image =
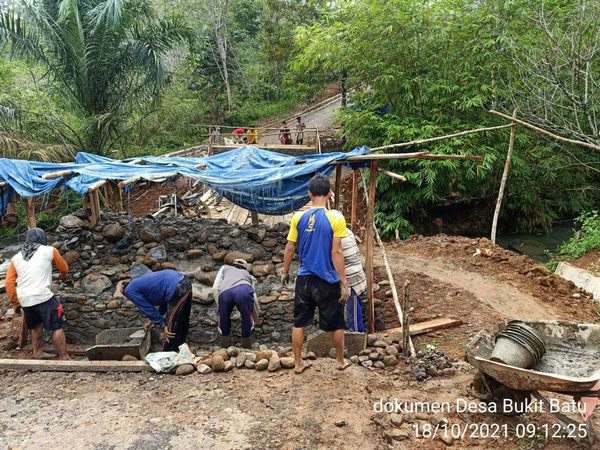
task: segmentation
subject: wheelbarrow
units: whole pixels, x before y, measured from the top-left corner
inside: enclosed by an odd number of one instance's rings
[[[581,423],[569,418],[560,411],[552,412],[552,403],[538,391],[554,392],[572,397],[587,431],[584,435],[592,443],[594,439],[591,418],[600,394],[600,325],[592,324],[582,324],[565,321],[523,321],[543,336],[546,344],[546,353],[539,363],[529,369],[525,369],[490,360],[495,343],[495,335],[504,329],[508,321],[498,324],[493,330],[483,330],[476,334],[466,345],[465,360],[478,369],[470,389],[472,395],[484,401],[496,403],[499,413],[518,414],[525,408],[514,407],[514,403],[527,404],[532,396],[544,405],[545,411],[550,412],[562,427],[578,427]],[[507,398],[511,400],[511,412],[504,411],[503,406]]]

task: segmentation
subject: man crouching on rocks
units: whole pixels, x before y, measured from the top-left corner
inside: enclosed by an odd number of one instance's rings
[[[300,373],[310,366],[303,363],[301,353],[304,340],[304,328],[313,322],[315,309],[319,308],[319,326],[322,331],[332,332],[332,339],[335,350],[338,370],[343,370],[351,364],[344,359],[344,333],[345,327],[344,306],[349,294],[341,239],[346,237],[346,223],[342,214],[335,210],[326,210],[327,202],[331,195],[330,181],[326,176],[318,174],[311,179],[308,186],[308,192],[312,205],[311,209],[297,213],[292,217],[284,255],[284,265],[281,282],[284,287],[289,281],[289,270],[297,246],[300,265],[295,287],[294,316],[294,325],[292,331],[292,344],[295,361],[295,372]]]
[[[149,273],[122,283],[121,288],[121,293],[135,304],[141,313],[151,320],[152,325],[159,326],[164,329],[164,351],[178,351],[178,347],[186,341],[189,328],[189,322],[192,300],[192,282],[188,276],[175,270],[167,269]]]
[[[241,316],[241,347],[250,349],[254,343],[253,335],[254,321],[258,314],[259,309],[254,287],[257,280],[248,272],[250,265],[243,259],[234,259],[232,265],[223,265],[217,274],[213,287],[215,300],[217,304],[218,328],[221,335],[221,347],[228,348],[231,344],[231,314],[234,308],[237,308]]]
[[[65,280],[68,273],[68,265],[55,247],[47,246],[47,236],[41,228],[31,228],[26,235],[26,241],[21,251],[13,257],[7,271],[6,280],[6,291],[11,306],[16,310],[22,308],[27,327],[31,329],[33,356],[37,359],[49,359],[56,356],[45,352],[41,349],[44,330],[52,332],[52,339],[60,360],[69,360],[64,329],[65,322],[62,305],[51,291],[52,281],[52,264],[56,266],[60,273],[62,279]]]

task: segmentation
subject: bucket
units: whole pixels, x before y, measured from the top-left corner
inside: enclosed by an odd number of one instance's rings
[[[536,356],[526,347],[510,337],[509,336],[499,335],[496,340],[496,344],[491,355],[490,360],[517,367],[522,368],[528,368],[536,364]]]

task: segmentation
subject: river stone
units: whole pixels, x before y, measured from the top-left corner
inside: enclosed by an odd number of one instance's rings
[[[281,368],[282,367],[286,369],[290,369],[295,367],[295,361],[293,357],[282,357],[280,360],[281,364]]]
[[[256,353],[256,361],[259,361],[263,359],[269,360],[271,358],[272,354],[273,353],[269,350],[261,350],[257,352]]]
[[[107,303],[106,308],[110,310],[118,309],[120,306],[120,301],[118,300],[111,300],[111,301]]]
[[[141,241],[145,243],[157,242],[161,240],[160,234],[153,230],[147,227],[141,227],[138,231],[138,236]]]
[[[176,236],[178,232],[176,227],[171,226],[165,226],[160,229],[160,233],[161,237],[165,239]]]
[[[118,223],[113,223],[106,225],[103,229],[102,234],[105,239],[110,242],[115,243],[121,239],[125,236],[125,228]]]
[[[94,295],[96,296],[100,294],[104,291],[112,286],[112,282],[109,278],[101,274],[91,273],[85,277],[81,281],[81,286],[84,293],[88,295]]]
[[[221,372],[223,371],[225,366],[225,362],[222,356],[218,355],[214,356],[213,354],[212,361],[212,370],[215,372]]]
[[[236,367],[239,368],[243,367],[245,364],[247,358],[246,353],[242,352],[236,357]]]
[[[195,259],[201,257],[204,253],[205,252],[201,249],[191,249],[187,251],[186,256],[187,259]]]
[[[256,277],[261,277],[269,275],[274,269],[273,265],[269,263],[265,264],[257,264],[253,265],[252,270],[252,274]]]
[[[160,265],[161,270],[169,269],[173,270],[177,270],[177,267],[173,262],[167,261],[163,262]]]
[[[228,372],[232,370],[234,367],[235,366],[233,362],[230,360],[231,361],[226,361],[224,362],[224,366],[223,370],[224,372]]]
[[[384,369],[386,367],[383,361],[375,361],[373,364],[373,365],[375,368]]]
[[[147,266],[143,264],[140,264],[136,263],[131,266],[130,271],[130,275],[132,279],[137,278],[148,273],[152,272],[152,270]]]
[[[277,239],[271,238],[270,238],[262,241],[262,246],[270,248],[275,247],[279,244],[278,243]]]
[[[235,259],[242,259],[251,264],[254,260],[254,255],[250,253],[236,252],[230,252],[225,255],[224,261],[226,264],[231,265]]]
[[[256,354],[252,353],[245,353],[246,355],[246,359],[252,362],[256,362]]]
[[[269,360],[265,359],[262,359],[258,361],[255,366],[256,368],[256,370],[264,370],[268,368],[269,364]]]
[[[239,352],[238,348],[234,346],[231,346],[227,348],[227,353],[229,356],[230,357],[235,357],[237,356]]]
[[[383,361],[384,365],[387,366],[395,366],[398,362],[398,360],[396,356],[394,355],[386,355],[388,356],[384,356]]]
[[[250,369],[255,369],[256,367],[256,363],[247,359],[246,358],[244,365],[245,368]]]
[[[69,265],[72,264],[78,260],[80,256],[80,252],[73,250],[71,250],[66,252],[63,256],[63,258]]]
[[[175,374],[181,376],[192,374],[195,370],[193,365],[191,364],[185,364],[178,366],[176,369]]]
[[[130,361],[128,362],[138,361],[138,357],[137,359],[135,356],[127,354],[126,354],[120,359],[123,361]]]
[[[59,224],[63,227],[69,229],[82,228],[86,226],[85,222],[83,221],[79,218],[73,215],[66,215],[61,218]]]
[[[211,372],[212,371],[211,367],[206,364],[199,364],[197,367],[197,371],[202,374],[207,374]]]
[[[201,268],[197,270],[193,273],[194,279],[203,285],[212,287],[216,278],[217,273],[216,271],[206,272]]]
[[[276,371],[281,368],[281,362],[280,358],[276,355],[273,355],[269,361],[268,368],[268,372],[272,372]]]
[[[391,345],[385,348],[386,353],[389,355],[396,355],[398,354],[398,350],[395,346]]]
[[[225,362],[225,360],[229,360],[229,355],[226,348],[220,348],[213,353],[213,357],[216,356],[220,356]]]
[[[167,254],[166,250],[162,247],[155,247],[151,249],[150,249],[148,253],[148,257],[152,258],[160,263],[165,262],[167,259]]]
[[[213,260],[218,262],[222,262],[227,254],[227,252],[223,251],[218,251],[213,254],[212,255]]]

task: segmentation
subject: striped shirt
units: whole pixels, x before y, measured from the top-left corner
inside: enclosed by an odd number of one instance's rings
[[[367,288],[366,276],[362,264],[361,255],[354,235],[351,230],[347,229],[347,237],[342,239],[342,245],[344,257],[346,277],[347,277],[349,287],[355,289],[353,290],[360,296]]]

